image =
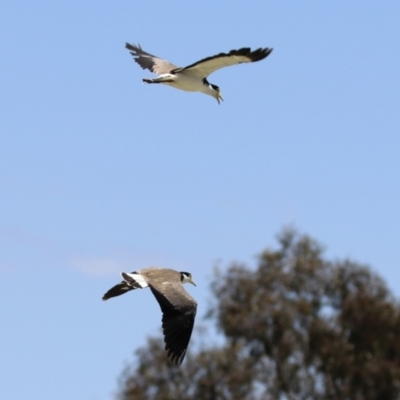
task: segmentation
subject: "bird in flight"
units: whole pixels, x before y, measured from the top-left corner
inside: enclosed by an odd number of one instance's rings
[[[113,287],[105,293],[102,299],[104,300],[121,295],[131,290],[149,287],[159,304],[163,315],[162,320],[162,325],[167,356],[171,362],[177,365],[181,364],[185,356],[192,332],[197,309],[197,303],[186,291],[182,285],[185,283],[190,283],[196,286],[190,273],[186,272],[179,272],[171,269],[153,268],[146,268],[130,273],[121,273],[123,281]]]
[[[273,48],[260,48],[253,51],[249,48],[243,48],[226,53],[222,53],[202,59],[185,67],[178,67],[165,60],[144,51],[141,47],[126,43],[126,47],[130,52],[134,59],[143,69],[147,69],[158,75],[155,79],[145,78],[142,80],[148,84],[159,83],[164,84],[182,90],[192,92],[200,92],[214,97],[219,102],[223,99],[218,86],[208,82],[207,77],[212,73],[221,68],[238,64],[260,61],[264,59],[272,52]]]

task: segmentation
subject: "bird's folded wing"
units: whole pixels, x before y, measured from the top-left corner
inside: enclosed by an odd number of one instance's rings
[[[130,52],[134,59],[143,69],[147,69],[156,74],[168,73],[172,70],[179,68],[165,60],[158,58],[158,57],[146,52],[141,49],[140,45],[135,46],[128,43],[126,43],[126,47]]]
[[[243,63],[260,61],[268,56],[272,52],[272,48],[260,48],[253,51],[249,48],[242,48],[238,50],[232,50],[228,53],[220,53],[220,54],[205,58],[197,62],[183,68],[179,68],[172,71],[173,73],[180,72],[189,73],[200,78],[205,78],[215,71],[221,68],[238,64]]]

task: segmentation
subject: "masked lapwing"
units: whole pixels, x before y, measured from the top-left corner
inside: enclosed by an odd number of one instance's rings
[[[163,315],[162,320],[165,348],[168,357],[172,363],[179,365],[181,364],[185,356],[192,332],[197,308],[197,302],[187,293],[181,284],[190,283],[196,286],[190,273],[186,272],[179,272],[171,269],[153,268],[146,268],[130,273],[121,273],[123,281],[110,289],[102,298],[104,300],[121,295],[131,290],[149,287],[159,304]]]
[[[222,99],[219,87],[208,82],[207,77],[212,73],[221,68],[238,64],[260,61],[264,59],[272,52],[272,48],[260,48],[253,51],[249,48],[243,48],[226,53],[222,53],[202,59],[185,67],[178,67],[165,60],[144,51],[141,47],[126,43],[126,47],[130,52],[136,61],[143,69],[147,69],[160,76],[153,79],[147,78],[143,79],[143,81],[150,84],[155,83],[161,83],[182,90],[192,92],[201,92],[215,98],[219,104]]]

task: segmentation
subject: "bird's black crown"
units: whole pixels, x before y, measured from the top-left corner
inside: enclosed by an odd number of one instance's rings
[[[191,273],[182,271],[180,272],[181,274],[181,282],[184,278],[184,276],[190,277],[192,276]]]

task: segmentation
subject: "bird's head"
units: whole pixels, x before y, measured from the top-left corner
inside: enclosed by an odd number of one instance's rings
[[[191,273],[185,272],[181,272],[181,280],[182,284],[186,283],[190,283],[196,286],[195,282],[193,280]]]
[[[223,100],[223,99],[220,92],[220,88],[216,85],[212,84],[209,84],[209,88],[211,89],[213,97],[215,97],[219,104],[220,104],[220,100],[224,101]]]

